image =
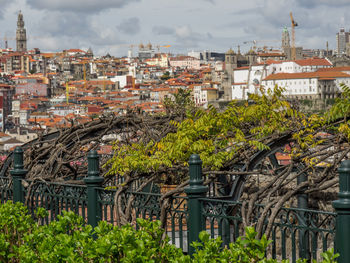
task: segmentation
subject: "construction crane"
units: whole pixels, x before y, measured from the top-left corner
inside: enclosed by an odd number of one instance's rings
[[[252,44],[254,45],[251,47],[253,51],[256,51],[257,47],[257,41],[255,40],[251,40],[253,41],[244,41],[243,44],[253,43]]]
[[[170,45],[156,45],[156,47],[158,51],[158,54],[160,52],[160,48],[163,47],[164,48],[168,48],[172,46]]]
[[[252,48],[251,49],[255,51],[256,52],[258,48],[258,42],[261,46],[263,42],[264,43],[275,43],[281,41],[277,39],[261,39],[259,40],[254,40],[244,41],[243,44],[248,44],[250,43],[254,45],[250,47]],[[266,46],[265,44],[264,47]],[[261,48],[260,46],[259,48]]]
[[[83,62],[83,71],[84,85],[84,89],[87,90],[87,86],[86,73],[86,62]]]
[[[83,72],[84,88],[86,91],[87,89],[87,82],[86,75],[87,77],[86,69],[86,65],[90,62],[86,61],[80,61],[80,64],[82,64]]]
[[[69,104],[69,89],[68,80],[66,83],[66,103]]]
[[[15,41],[16,39],[16,37],[8,37],[7,38],[6,33],[4,37],[0,37],[0,41],[4,41],[4,45],[5,49],[8,49],[8,41]],[[40,39],[44,37],[36,36],[31,36],[29,37],[28,35],[27,40],[28,41],[29,41],[33,39]]]
[[[291,54],[291,58],[292,60],[296,60],[296,56],[295,39],[295,27],[298,26],[297,21],[296,23],[293,17],[292,12],[290,12],[291,25],[292,33],[292,39]]]
[[[3,38],[1,37],[0,36],[0,40],[3,40],[4,41],[4,45],[5,49],[8,49],[8,41],[11,40],[16,40],[16,38],[14,37],[7,37],[6,34]]]

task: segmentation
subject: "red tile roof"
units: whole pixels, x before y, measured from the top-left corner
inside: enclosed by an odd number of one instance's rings
[[[331,64],[327,59],[317,58],[308,58],[310,59],[295,60],[295,64],[296,63],[301,66],[332,66],[332,62]]]
[[[266,77],[264,80],[272,80],[291,79],[299,79],[318,78],[342,78],[340,77],[350,78],[350,75],[346,73],[337,71],[335,72],[330,72],[324,71],[326,72],[319,71],[315,71],[317,72],[294,73],[282,73],[272,74]]]
[[[316,71],[334,71],[332,72],[337,71],[350,71],[350,66],[344,66],[342,67],[323,68],[320,68]]]
[[[243,67],[239,67],[233,70],[244,70],[249,69],[249,66],[245,66]]]

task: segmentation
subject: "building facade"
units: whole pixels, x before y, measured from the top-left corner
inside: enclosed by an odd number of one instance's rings
[[[288,27],[284,27],[283,31],[282,32],[282,46],[281,44],[283,51],[286,48],[290,48],[290,39],[289,32],[287,28]]]
[[[191,69],[199,70],[200,68],[200,60],[196,58],[188,56],[176,56],[178,57],[173,57],[169,58],[169,61],[170,67],[175,67]]]
[[[338,71],[315,71],[317,72],[294,73],[282,73],[272,74],[266,77],[262,82],[263,86],[267,89],[273,89],[277,84],[277,86],[285,88],[284,95],[290,98],[301,99],[331,99],[340,96],[341,92],[341,82],[349,86],[350,80],[350,75],[346,73]]]
[[[345,31],[344,27],[343,29],[342,27],[339,32],[336,35],[337,51],[337,55],[339,55],[340,56],[345,54],[346,52],[346,44],[349,43],[349,37],[350,33]]]

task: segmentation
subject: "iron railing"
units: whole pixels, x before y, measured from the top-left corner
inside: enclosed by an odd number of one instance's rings
[[[272,225],[271,235],[269,237],[272,241],[267,254],[273,258],[282,259],[289,259],[294,263],[297,258],[320,259],[322,252],[334,247],[335,225],[336,213],[294,208],[280,208]],[[217,200],[203,198],[199,200],[203,203],[203,215],[206,220],[206,230],[210,233],[213,238],[221,236],[224,245],[228,245],[230,242],[234,242],[236,238],[243,235],[244,231],[242,215],[242,203],[233,201]],[[254,206],[252,219],[250,224],[256,225],[258,219],[262,216],[265,206],[257,204]],[[271,214],[273,207],[267,211],[266,218]],[[268,222],[267,219],[264,223],[263,229],[266,229]]]
[[[9,200],[13,200],[13,191],[12,182],[12,178],[8,177],[0,177],[0,202],[3,203]]]
[[[61,215],[63,211],[72,211],[81,216],[87,221],[87,187],[84,185],[75,185],[49,182],[42,182],[42,181],[33,183],[29,181],[29,187],[24,188],[23,192],[28,209],[31,214],[34,214],[37,207],[41,207],[45,208],[48,212],[48,216],[44,218],[44,222],[47,223],[56,219],[57,219],[57,215]]]
[[[12,178],[0,177],[0,201],[5,202],[9,200],[25,202],[32,214],[37,207],[47,208],[49,215],[42,223],[47,223],[53,220],[64,211],[73,211],[81,216],[91,225],[97,225],[99,220],[105,220],[112,224],[116,224],[121,213],[128,212],[128,222],[136,226],[136,218],[140,217],[151,220],[157,220],[162,219],[171,242],[191,254],[193,250],[189,244],[198,239],[199,231],[206,230],[214,237],[221,236],[224,245],[234,242],[238,236],[242,236],[244,232],[242,214],[242,203],[214,198],[207,194],[211,189],[203,185],[200,156],[192,156],[189,162],[190,166],[190,181],[189,186],[185,188],[185,194],[170,197],[163,200],[161,192],[156,186],[150,185],[143,188],[143,192],[135,192],[133,188],[121,193],[116,201],[118,189],[106,189],[100,186],[102,179],[99,175],[98,156],[96,152],[89,153],[89,162],[88,177],[84,179],[85,185],[77,185],[39,181],[33,182],[29,181],[23,182],[26,171],[18,161],[23,162],[23,158],[16,158],[21,152],[14,153],[15,169],[11,171]],[[338,203],[337,213],[295,208],[281,208],[278,212],[272,226],[269,238],[273,241],[267,252],[268,257],[280,259],[289,259],[294,263],[297,258],[320,259],[321,252],[335,246],[335,238],[338,234],[339,224],[343,227],[341,240],[348,237],[346,230],[350,222],[350,202],[346,198],[350,197],[350,180],[344,180],[339,181],[349,184],[339,196],[342,201]],[[264,205],[255,204],[250,222],[253,226],[264,213],[268,219],[273,207],[263,213]],[[344,171],[341,176],[350,176],[350,162],[348,171]],[[268,223],[267,219],[262,226],[264,231]],[[346,246],[343,250],[350,250]]]

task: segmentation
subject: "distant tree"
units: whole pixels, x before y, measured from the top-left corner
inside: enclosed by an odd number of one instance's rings
[[[161,76],[161,80],[166,80],[170,79],[170,73],[171,72],[167,71]]]
[[[173,98],[165,98],[164,103],[163,103],[165,107],[168,114],[172,114],[175,115],[180,116],[181,119],[184,119],[188,113],[193,113],[197,110],[196,109],[195,105],[192,99],[192,95],[191,90],[187,89],[183,89],[181,88],[174,94]]]

